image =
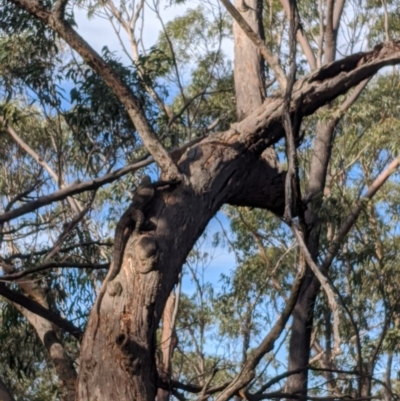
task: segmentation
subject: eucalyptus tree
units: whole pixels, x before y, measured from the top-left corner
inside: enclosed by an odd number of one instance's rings
[[[3,96],[2,198],[3,279],[16,283],[14,288],[0,282],[0,294],[26,317],[45,347],[56,374],[65,387],[65,400],[148,400],[168,398],[170,392],[182,399],[181,390],[222,401],[237,396],[254,400],[280,396],[307,399],[309,362],[316,301],[321,285],[332,309],[334,340],[340,338],[337,303],[326,277],[346,235],[364,209],[363,204],[371,199],[400,163],[395,145],[384,150],[385,160],[392,160],[375,181],[370,171],[367,179],[373,183],[360,201],[356,200],[334,234],[325,236],[323,213],[333,147],[338,124],[370,80],[383,67],[400,63],[400,42],[390,40],[396,33],[396,4],[335,1],[298,4],[293,1],[236,0],[206,3],[168,24],[163,20],[160,2],[84,2],[21,0],[5,0],[2,4],[1,44]],[[170,347],[161,349],[162,357],[157,359],[157,330],[163,315],[163,338],[173,338],[172,325],[167,323],[166,307],[180,278],[183,264],[210,220],[224,204],[266,209],[283,219],[301,249],[286,284],[292,289],[279,292],[284,301],[277,305],[282,313],[248,353],[253,301],[270,295],[266,285],[248,286],[248,302],[232,319],[232,327],[220,327],[228,336],[237,316],[250,322],[243,326],[243,351],[239,369],[204,379],[206,365],[216,367],[218,362],[199,358],[201,379],[198,386],[170,380]],[[116,220],[115,210],[126,198],[122,189],[135,179],[121,178],[154,163],[161,179],[171,184],[158,187],[143,208],[146,222],[129,236],[120,271],[107,290],[102,301],[85,314],[91,302],[91,289],[102,277],[92,272],[105,269],[111,254],[104,232],[104,219]],[[258,366],[283,332],[292,314],[286,391],[268,395],[271,380],[252,391]],[[120,40],[125,56],[125,63],[106,47],[98,54],[78,32],[73,18],[77,7],[87,8],[89,17],[99,16],[109,20]],[[157,45],[146,51],[142,28],[150,9],[161,22],[162,30]],[[231,34],[229,17],[233,17],[234,66],[233,76],[222,45]],[[301,121],[323,107],[323,113],[311,125],[313,134],[302,135]],[[198,306],[203,336],[211,313],[204,297]],[[22,278],[49,268],[79,268],[77,272],[53,270],[40,280]],[[368,377],[376,360],[359,360],[359,378]],[[63,331],[80,342],[78,373],[75,365],[77,358]],[[285,141],[287,172],[278,161],[276,149]],[[266,252],[263,263],[270,259],[276,263],[283,248]],[[370,380],[360,380],[359,392],[364,398],[371,389]],[[298,146],[307,146],[305,167],[301,169]],[[396,294],[382,307],[390,314],[396,303]],[[235,301],[235,291],[225,297],[225,306]],[[72,87],[69,100],[63,87]],[[218,305],[224,322],[224,305]],[[212,385],[214,377],[223,384]],[[373,50],[362,49],[367,42]],[[335,354],[341,346],[335,341]]]

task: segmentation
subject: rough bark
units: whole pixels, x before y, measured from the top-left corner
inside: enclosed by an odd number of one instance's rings
[[[283,174],[262,159],[259,153],[283,137],[282,119],[283,99],[276,99],[255,110],[250,116],[227,131],[205,139],[188,150],[177,163],[181,171],[188,180],[177,186],[158,189],[146,213],[149,227],[146,233],[132,238],[126,249],[122,269],[115,281],[119,281],[120,294],[113,289],[105,294],[100,312],[100,320],[97,336],[93,338],[95,318],[92,313],[83,339],[81,351],[82,358],[78,384],[78,399],[107,400],[118,394],[118,400],[153,400],[156,393],[156,370],[154,356],[155,332],[169,294],[178,279],[181,268],[189,252],[209,221],[223,203],[244,204],[272,209],[277,213],[282,213],[284,207]],[[350,59],[349,64],[343,62],[331,65],[296,84],[294,89],[292,107],[298,107],[301,114],[308,114],[346,89],[343,83],[356,85],[372,72],[372,52],[370,57],[362,55]],[[156,239],[159,247],[158,262],[149,274],[141,274],[140,247],[140,239],[149,236]],[[391,54],[390,61],[400,60],[400,45],[396,58]],[[301,105],[295,101],[300,97],[302,101]]]
[[[243,159],[240,165],[251,163],[251,159],[246,162],[247,157],[227,144],[210,142],[188,153],[180,168],[192,178],[190,185],[182,185],[177,188],[168,188],[157,191],[153,202],[147,213],[149,229],[146,233],[132,238],[127,246],[120,275],[114,281],[112,287],[119,287],[119,291],[107,291],[104,296],[100,311],[100,319],[97,336],[93,338],[94,326],[97,320],[91,315],[83,340],[81,351],[82,356],[78,389],[78,398],[84,400],[90,399],[97,400],[113,399],[117,393],[119,400],[147,400],[154,399],[156,392],[156,370],[154,358],[155,344],[155,332],[169,294],[178,279],[181,267],[194,244],[209,221],[226,199],[233,198],[245,178],[251,175],[252,168],[244,167],[243,172],[237,168],[236,163],[221,163],[221,159]],[[141,262],[139,257],[141,252],[141,241],[146,237],[156,238],[159,248],[159,263],[148,274],[141,274]],[[275,174],[278,180],[281,175],[270,168],[270,176]],[[201,173],[208,167],[208,174]],[[173,226],[175,235],[170,234]],[[118,386],[109,384],[118,382]],[[105,370],[104,361],[108,362]]]

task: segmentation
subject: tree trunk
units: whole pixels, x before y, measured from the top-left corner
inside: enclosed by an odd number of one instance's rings
[[[360,382],[361,387],[359,390],[359,394],[361,397],[365,397],[367,399],[371,396],[372,382],[373,373],[374,369],[374,361],[369,361],[371,362],[363,363],[363,367],[362,376]]]
[[[394,353],[390,352],[388,354],[385,373],[384,381],[386,385],[384,389],[384,400],[387,401],[391,401],[393,397],[392,392],[391,376],[393,359],[393,354]]]
[[[128,243],[120,275],[111,283],[113,287],[119,283],[120,295],[112,297],[115,292],[107,291],[101,306],[99,327],[95,338],[96,322],[92,312],[82,345],[82,358],[78,390],[79,400],[107,400],[113,398],[118,388],[118,400],[153,400],[156,394],[156,370],[154,358],[154,335],[168,295],[176,283],[183,264],[188,254],[208,223],[224,202],[229,201],[239,204],[248,204],[250,196],[256,196],[255,202],[266,202],[277,211],[283,208],[282,200],[284,176],[275,167],[275,160],[266,155],[262,158],[258,155],[242,155],[238,148],[234,149],[227,141],[208,141],[198,146],[188,153],[180,165],[191,181],[186,187],[168,188],[158,192],[146,216],[153,226],[149,231]],[[263,98],[261,72],[261,58],[257,51],[240,30],[236,30],[237,42],[246,41],[248,46],[235,46],[236,65],[242,64],[235,71],[235,82],[251,82],[256,89],[249,92],[249,86],[237,87],[238,115],[240,120],[262,104]],[[159,260],[152,272],[141,274],[140,262],[135,255],[139,253],[141,237],[155,238],[160,250]],[[259,189],[272,187],[276,189],[260,197]],[[253,60],[247,64],[240,63],[249,56]],[[103,360],[107,360],[111,366],[104,370]],[[117,386],[110,385],[110,372]],[[249,13],[255,22],[256,13]],[[266,187],[260,181],[270,182]],[[254,69],[254,59],[259,67]]]
[[[10,0],[15,4],[40,20],[69,44],[104,81],[126,109],[144,145],[165,174],[182,180],[178,185],[156,188],[154,196],[143,211],[146,219],[142,232],[132,234],[125,249],[122,267],[114,280],[109,283],[98,313],[96,307],[91,311],[81,346],[81,355],[77,391],[77,401],[121,400],[153,401],[157,392],[157,373],[155,359],[155,335],[167,299],[178,279],[187,256],[209,221],[224,203],[269,209],[281,216],[284,209],[284,190],[285,174],[278,171],[272,158],[264,151],[282,139],[284,132],[282,125],[284,101],[278,97],[259,107],[253,104],[243,111],[238,109],[238,115],[247,115],[246,110],[253,110],[249,116],[226,131],[213,134],[190,147],[174,160],[160,142],[143,112],[141,102],[113,68],[92,49],[64,18],[67,1],[58,1],[51,10],[36,0]],[[336,63],[332,63],[295,82],[289,109],[290,114],[308,115],[374,74],[384,66],[400,63],[400,45],[397,41],[376,46],[372,52],[354,54]],[[315,292],[313,277],[309,274],[308,285],[304,287],[294,319],[304,323],[299,329],[306,340],[300,345],[309,347],[309,323],[312,319],[312,311],[308,314],[307,304],[312,306]],[[39,207],[34,201],[22,207],[3,213],[2,220],[10,219]],[[247,93],[249,101],[256,98],[263,99],[262,76],[253,82],[258,86],[259,94],[249,95],[251,88],[237,89],[237,97]],[[243,72],[243,83],[259,74],[255,63]],[[308,240],[314,258],[314,234],[318,239],[318,225],[312,226]],[[46,203],[42,199],[40,206],[54,201],[55,197],[47,197]],[[309,221],[314,221],[309,209]],[[327,35],[327,41],[331,41],[332,35]],[[250,76],[249,72],[253,67],[255,72]],[[246,8],[247,2],[241,5]]]
[[[236,22],[233,23],[234,45],[234,72],[237,118],[240,121],[261,105],[265,99],[264,68],[264,63],[259,51]],[[242,16],[254,31],[262,38],[264,38],[262,23],[262,0],[235,0],[234,5],[241,12]]]
[[[99,326],[97,331],[97,314],[95,309],[91,312],[81,347],[81,362],[78,380],[77,400],[114,400],[117,394],[119,400],[154,400],[156,393],[156,373],[154,353],[155,333],[168,296],[177,281],[186,257],[210,220],[223,203],[244,206],[265,208],[282,215],[284,208],[284,188],[285,174],[274,167],[274,161],[264,152],[262,159],[259,154],[284,136],[282,124],[283,100],[279,97],[260,107],[240,123],[235,124],[227,131],[213,135],[188,149],[176,163],[184,178],[179,185],[156,189],[156,193],[146,209],[146,232],[133,235],[126,248],[122,268],[105,295],[101,304]],[[330,66],[295,85],[292,105],[300,105],[299,112],[308,115],[346,90],[343,80],[350,86],[356,85],[383,65],[381,58],[374,66],[370,60],[381,55],[375,51],[367,58],[363,53],[352,57],[347,64],[344,60]],[[146,261],[146,253],[142,246],[154,240],[158,242],[159,256],[152,270],[146,274],[140,257]],[[395,57],[391,52],[387,64],[400,60],[400,45]],[[300,97],[303,103],[297,103]],[[358,69],[351,69],[356,64]]]
[[[236,114],[238,121],[242,120],[257,108],[261,106],[265,98],[264,65],[264,61],[259,51],[235,21],[233,24],[234,46],[234,78],[235,86]],[[264,35],[262,23],[262,1],[258,0],[235,0],[234,4],[251,28],[264,40]],[[246,361],[246,358],[249,338],[244,340],[243,349],[242,367]],[[276,156],[272,148],[266,150],[266,155],[271,156],[271,161],[275,159],[274,165],[276,165]],[[234,401],[238,401],[242,399],[239,395],[234,395]]]

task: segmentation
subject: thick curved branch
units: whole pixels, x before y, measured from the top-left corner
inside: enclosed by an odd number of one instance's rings
[[[371,51],[357,53],[327,65],[299,80],[294,85],[290,110],[292,114],[298,113],[303,116],[311,115],[318,109],[327,103],[332,101],[363,81],[373,76],[383,67],[400,63],[400,41],[394,41],[378,45]],[[231,129],[219,135],[214,135],[202,142],[212,141],[216,138],[230,144],[240,144],[246,149],[261,153],[265,148],[274,144],[283,137],[282,117],[284,109],[284,99],[280,96],[275,98],[271,98],[242,121],[232,125]]]
[[[15,291],[8,288],[4,283],[0,283],[0,295],[9,300],[42,317],[46,319],[60,328],[69,333],[77,339],[80,340],[82,335],[82,331],[67,320],[61,317],[48,309],[45,308],[41,305],[35,301]]]
[[[53,30],[80,55],[83,59],[104,81],[111,89],[120,101],[125,107],[145,146],[166,176],[173,178],[179,176],[178,169],[170,156],[159,140],[146,118],[140,102],[118,75],[82,37],[72,28],[70,24],[63,19],[63,7],[65,7],[65,2],[63,2],[61,7],[55,9],[54,14],[45,8],[37,0],[9,0],[40,20]]]
[[[234,205],[267,208],[281,216],[283,208],[285,173],[281,173],[271,160],[264,159],[259,157],[263,150],[279,141],[284,135],[284,130],[282,124],[282,118],[284,111],[284,99],[279,98],[272,98],[242,121],[232,125],[230,129],[224,132],[214,134],[202,140],[197,146],[193,146],[187,153],[186,163],[192,162],[205,153],[206,146],[216,147],[225,149],[221,154],[221,158],[227,162],[229,157],[229,149],[240,149],[247,156],[241,159],[239,179],[234,181],[234,186],[223,202]],[[325,66],[317,71],[297,81],[294,86],[292,100],[288,108],[291,114],[310,115],[326,103],[331,101],[352,87],[359,85],[349,98],[353,102],[366,84],[366,80],[372,76],[381,68],[387,65],[400,63],[400,41],[377,46],[372,51],[353,55]],[[339,119],[342,113],[349,105],[350,100],[344,102],[339,113],[335,118]]]
[[[284,188],[286,172],[282,172],[267,159],[262,157],[252,163],[250,168],[243,167],[243,175],[246,177],[240,182],[240,186],[226,202],[231,205],[238,206],[246,206],[267,209],[273,212],[279,216],[283,215],[285,204]]]
[[[315,72],[296,82],[293,92],[293,101],[291,105],[291,112],[299,111],[304,115],[309,115],[326,103],[331,101],[352,87],[373,76],[377,71],[383,67],[400,63],[400,41],[383,44],[375,47],[372,51],[355,54],[325,66]],[[248,117],[239,123],[233,125],[228,131],[214,134],[209,137],[196,139],[171,153],[171,157],[177,162],[188,148],[198,143],[221,142],[227,145],[232,144],[241,144],[244,148],[260,153],[267,147],[272,145],[281,139],[285,133],[282,126],[283,99],[279,97],[272,99],[257,109]],[[149,165],[153,160],[144,160],[110,173],[102,177],[81,183],[74,184],[15,209],[0,215],[0,224],[38,209],[53,202],[61,200],[69,196],[98,188],[117,179],[130,172]],[[254,193],[250,194],[253,199],[247,199],[248,194],[238,191],[236,195],[226,202],[238,205],[245,205],[249,201],[249,206],[263,207],[261,198]],[[282,180],[277,175],[276,180]]]

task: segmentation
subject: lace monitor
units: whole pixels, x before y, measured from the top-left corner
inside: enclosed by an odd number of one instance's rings
[[[155,188],[162,186],[177,184],[180,182],[178,181],[159,181],[152,183],[150,177],[146,175],[142,179],[140,185],[133,195],[131,204],[121,217],[116,227],[114,244],[113,261],[108,273],[104,281],[100,292],[97,298],[95,307],[96,311],[97,319],[94,338],[96,335],[99,323],[99,314],[101,303],[107,288],[108,283],[112,281],[119,273],[122,263],[125,248],[128,240],[132,233],[139,233],[145,221],[145,217],[143,211],[153,198],[155,193]]]

